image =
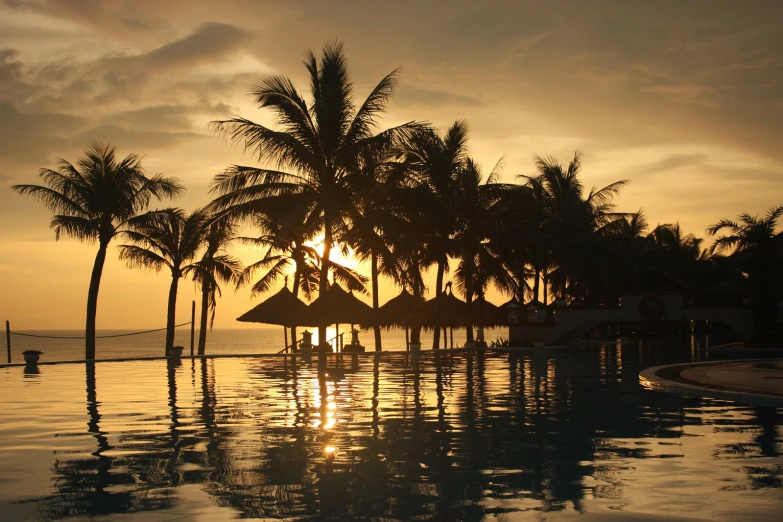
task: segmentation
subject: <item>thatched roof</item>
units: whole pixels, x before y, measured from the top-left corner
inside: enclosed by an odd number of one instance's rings
[[[314,326],[317,324],[309,320],[308,315],[308,308],[306,304],[294,296],[288,288],[284,287],[278,292],[253,308],[238,318],[237,321],[281,325],[289,327],[296,326]]]
[[[425,302],[424,298],[420,296],[415,296],[404,290],[400,294],[387,302],[379,308],[379,325],[386,327],[399,327],[414,326],[419,324],[422,308]]]
[[[332,284],[325,294],[321,295],[307,307],[307,319],[318,325],[321,313],[323,313],[326,324],[368,324],[372,317],[372,308],[360,300],[351,293],[346,292],[338,284]],[[321,310],[321,303],[324,304]]]
[[[460,300],[450,292],[444,292],[439,298],[435,297],[425,302],[420,311],[416,311],[412,312],[407,320],[413,324],[417,324],[429,328],[434,328],[436,325],[442,327],[462,327],[466,325],[471,315],[470,308],[465,301]]]
[[[490,327],[503,325],[507,324],[507,311],[488,301],[484,300],[472,301],[473,318],[476,326]]]

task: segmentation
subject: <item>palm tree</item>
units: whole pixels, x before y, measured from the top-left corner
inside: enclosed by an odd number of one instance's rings
[[[316,231],[305,223],[296,226],[293,222],[302,223],[298,218],[291,219],[291,214],[280,217],[274,214],[261,213],[254,215],[254,222],[262,234],[257,237],[243,237],[239,239],[246,244],[266,249],[262,259],[247,266],[238,281],[238,287],[251,281],[259,271],[266,271],[251,287],[251,297],[268,291],[276,284],[280,277],[285,277],[287,286],[287,275],[293,267],[294,273],[292,294],[297,299],[300,289],[307,300],[311,300],[313,293],[317,290],[319,263],[317,250],[306,243],[306,238],[312,238]],[[292,344],[297,342],[296,317],[294,315],[291,331]],[[295,307],[292,313],[296,313]]]
[[[263,272],[251,287],[251,297],[271,290],[281,277],[285,277],[287,286],[287,274],[294,270],[293,295],[297,299],[300,289],[309,302],[320,284],[320,268],[323,260],[317,249],[307,243],[307,237],[312,237],[314,232],[305,222],[302,227],[292,225],[291,214],[282,217],[266,213],[255,215],[254,221],[261,231],[261,235],[257,237],[243,237],[239,238],[243,243],[266,249],[263,258],[245,267],[238,281],[238,286],[249,283],[259,272]],[[366,278],[349,268],[331,261],[329,271],[333,281],[337,281],[350,290],[366,294],[365,286]],[[291,328],[293,343],[297,340],[296,325]]]
[[[617,275],[618,280],[624,289],[634,286],[638,286],[638,271],[648,260],[649,241],[647,233],[648,224],[642,208],[636,212],[627,214],[605,226],[602,230],[603,236],[607,243],[608,262]]]
[[[181,209],[169,209],[160,212],[147,214],[141,219],[134,223],[132,229],[125,231],[124,236],[134,244],[121,244],[120,259],[125,260],[130,268],[147,268],[159,271],[164,267],[168,267],[172,276],[168,299],[166,345],[166,356],[169,356],[174,340],[174,335],[177,293],[179,280],[190,273],[197,273],[199,268],[193,261],[204,244],[207,231],[208,214],[201,210],[197,210],[186,216]]]
[[[208,316],[210,311],[209,327],[212,328],[214,322],[217,298],[221,293],[219,283],[238,282],[243,268],[240,261],[225,252],[236,236],[236,226],[228,219],[217,219],[212,221],[207,220],[205,224],[206,228],[205,249],[200,260],[194,263],[193,278],[200,284],[202,293],[201,312],[198,346],[198,355],[205,355]]]
[[[512,186],[498,182],[502,166],[502,160],[498,162],[483,184],[479,167],[468,157],[463,168],[458,171],[455,181],[453,208],[458,222],[458,226],[454,238],[458,248],[457,254],[460,260],[456,273],[457,288],[462,292],[468,305],[472,309],[473,297],[477,295],[481,301],[490,282],[496,283],[503,291],[517,293],[515,281],[494,251],[491,242],[502,242],[505,238],[496,236],[498,212],[502,209],[504,195],[512,191]],[[466,324],[467,342],[473,342],[473,321]]]
[[[320,64],[311,51],[306,56],[305,64],[310,80],[311,102],[307,103],[287,77],[276,75],[263,76],[251,94],[260,107],[270,109],[275,116],[279,130],[274,130],[244,118],[238,117],[212,123],[213,128],[255,153],[260,161],[269,161],[277,170],[262,168],[233,168],[216,178],[212,189],[223,196],[214,202],[215,208],[245,207],[248,213],[254,213],[256,204],[279,195],[298,195],[300,208],[308,208],[318,219],[323,231],[324,248],[319,287],[321,294],[327,290],[330,252],[335,241],[339,242],[348,228],[346,211],[353,204],[345,178],[354,170],[361,153],[369,147],[394,142],[415,128],[414,124],[401,125],[376,134],[377,118],[384,110],[398,80],[399,70],[395,70],[383,78],[357,110],[353,100],[353,85],[349,79],[342,43],[331,43],[324,46]],[[326,323],[321,319],[318,332],[320,341],[326,340]]]
[[[662,265],[671,270],[676,270],[689,263],[693,263],[702,257],[701,245],[704,240],[696,237],[692,234],[684,234],[679,223],[673,225],[669,224],[658,225],[647,237],[648,248]]]
[[[613,221],[623,218],[624,214],[614,212],[613,198],[628,184],[628,180],[617,181],[599,189],[592,188],[584,197],[584,188],[579,176],[581,172],[581,153],[577,151],[567,166],[559,164],[556,159],[536,157],[537,177],[525,177],[534,192],[541,192],[544,207],[543,214],[542,230],[550,251],[536,271],[544,276],[544,296],[547,292],[547,278],[561,282],[556,289],[561,298],[578,293],[583,295],[591,288],[595,290],[604,285],[613,275],[601,258],[605,250],[600,239],[606,226],[610,228]]]
[[[407,165],[412,175],[416,177],[422,188],[426,189],[424,201],[414,202],[426,209],[428,234],[424,239],[427,245],[422,265],[437,264],[435,296],[439,305],[443,288],[444,275],[449,269],[448,260],[455,250],[453,236],[457,228],[457,218],[452,208],[457,172],[464,167],[467,156],[467,143],[468,129],[465,121],[456,121],[442,137],[434,130],[427,128],[420,129],[409,137],[404,144],[402,161]],[[433,349],[439,348],[440,328],[435,324],[433,339]],[[435,317],[440,317],[439,309]]]
[[[707,229],[707,235],[714,236],[723,231],[728,232],[716,238],[711,251],[716,252],[733,249],[743,272],[747,273],[751,296],[754,327],[753,340],[763,342],[772,338],[776,320],[777,291],[780,283],[779,264],[780,260],[779,239],[775,232],[779,220],[783,214],[783,205],[770,208],[764,217],[752,216],[746,212],[739,215],[739,222],[723,219]]]
[[[348,211],[352,225],[344,240],[353,249],[355,257],[364,262],[370,261],[370,276],[372,297],[374,342],[376,351],[382,351],[382,343],[379,316],[379,276],[384,275],[401,284],[401,269],[395,250],[399,235],[405,227],[405,206],[404,189],[407,178],[404,168],[395,161],[392,152],[384,149],[376,150],[368,149],[361,157],[359,169],[351,179],[356,205]]]
[[[492,250],[502,263],[506,271],[514,278],[514,299],[523,304],[527,298],[534,299],[534,288],[529,285],[528,280],[535,281],[535,271],[529,267],[535,267],[543,265],[534,261],[542,256],[539,252],[548,252],[543,244],[541,226],[543,211],[536,201],[534,192],[529,186],[513,184],[503,195],[494,212],[495,229],[492,235]]]
[[[13,191],[38,198],[54,215],[50,223],[58,240],[62,234],[91,243],[98,241],[98,249],[91,276],[87,299],[85,359],[95,360],[95,329],[99,288],[108,245],[112,239],[139,215],[147,209],[151,199],[178,196],[184,189],[176,179],[157,175],[146,177],[138,156],[131,154],[122,159],[116,157],[114,147],[94,142],[74,165],[61,158],[56,170],[41,169],[40,176],[46,185],[13,185]]]

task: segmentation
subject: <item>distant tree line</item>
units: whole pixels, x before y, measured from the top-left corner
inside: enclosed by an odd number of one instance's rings
[[[773,207],[762,218],[743,213],[737,222],[725,218],[706,230],[716,241],[705,250],[702,239],[683,232],[678,224],[660,224],[650,229],[643,212],[618,212],[613,202],[628,180],[588,190],[582,184],[580,152],[565,166],[552,157],[536,157],[536,174],[517,176],[514,183],[500,182],[502,160],[485,176],[468,151],[468,124],[459,120],[442,133],[423,122],[410,122],[380,131],[378,122],[399,80],[399,69],[385,76],[359,106],[355,101],[341,43],[325,45],[320,60],[310,51],[304,60],[311,86],[306,100],[287,76],[264,75],[250,94],[258,105],[276,118],[273,129],[240,117],[211,123],[213,129],[253,154],[262,166],[231,166],[215,177],[210,190],[216,198],[206,207],[189,214],[180,209],[149,210],[150,201],[179,196],[185,188],[174,178],[146,175],[136,155],[118,159],[112,146],[94,143],[75,165],[62,159],[56,170],[41,169],[44,185],[15,185],[13,190],[38,198],[55,214],[50,223],[58,239],[63,234],[99,244],[88,294],[86,329],[86,359],[95,358],[95,321],[100,280],[109,242],[120,237],[120,257],[130,266],[170,270],[172,277],[168,303],[166,351],[173,345],[178,280],[191,276],[202,288],[202,305],[199,355],[204,353],[209,309],[213,315],[221,284],[252,284],[253,294],[266,292],[293,269],[293,292],[309,299],[335,282],[361,293],[371,293],[373,310],[379,310],[378,281],[381,274],[416,296],[427,294],[422,274],[433,267],[436,271],[434,297],[443,295],[449,273],[455,287],[468,303],[482,299],[491,286],[519,301],[609,303],[627,291],[657,291],[660,278],[684,281],[693,288],[745,288],[751,298],[755,341],[769,340],[775,333],[780,278],[781,238],[775,231],[783,206]],[[263,258],[244,268],[227,250],[236,240],[262,247]],[[369,278],[333,261],[330,255],[336,245],[370,264]],[[259,231],[255,238],[237,238],[240,223]],[[376,351],[382,348],[377,313],[373,324]],[[468,342],[473,340],[473,320],[465,324]],[[327,324],[321,320],[317,335],[325,341]],[[440,328],[435,327],[432,346],[438,348]],[[420,342],[420,329],[413,329],[410,342]],[[322,253],[311,245],[322,237]]]

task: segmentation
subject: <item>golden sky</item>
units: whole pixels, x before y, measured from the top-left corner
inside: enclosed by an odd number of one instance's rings
[[[604,1],[506,2],[468,0],[460,2],[266,2],[231,0],[216,2],[156,1],[0,0],[0,186],[0,319],[10,319],[15,328],[81,328],[95,247],[67,239],[55,242],[43,206],[8,189],[13,183],[37,183],[38,168],[53,167],[58,156],[74,162],[93,139],[115,143],[120,154],[140,153],[148,170],[181,178],[189,192],[177,204],[189,210],[208,202],[207,186],[213,175],[232,163],[255,164],[253,159],[209,132],[207,122],[235,113],[269,124],[268,116],[253,108],[246,95],[258,75],[271,72],[289,75],[302,91],[306,89],[302,52],[336,38],[344,41],[357,96],[363,97],[384,74],[402,65],[403,79],[384,122],[389,125],[411,120],[426,120],[442,129],[463,117],[470,124],[472,153],[487,171],[504,155],[506,179],[533,172],[533,154],[553,155],[565,163],[577,148],[583,152],[584,184],[601,186],[621,178],[633,181],[618,200],[621,211],[644,209],[651,224],[679,221],[685,230],[701,237],[708,224],[743,211],[761,213],[783,201],[783,4],[775,1],[635,2]],[[98,328],[143,328],[164,326],[169,275],[126,269],[112,249],[102,280],[98,314]],[[216,327],[242,326],[233,320],[252,305],[248,290],[226,290],[218,308]],[[178,320],[186,320],[195,287],[181,284]],[[383,287],[381,303],[396,294],[392,287]],[[246,262],[255,259],[251,251],[237,251]]]

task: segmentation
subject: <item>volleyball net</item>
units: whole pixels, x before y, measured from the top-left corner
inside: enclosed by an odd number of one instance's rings
[[[6,333],[6,354],[0,361],[11,363],[24,363],[23,351],[41,351],[41,362],[61,362],[85,360],[86,336],[62,335],[68,332],[43,330],[25,331],[16,331],[7,326]],[[95,360],[101,360],[155,357],[165,357],[166,327],[157,329],[138,331],[116,330],[103,330],[100,335],[96,335],[95,352]],[[183,355],[189,355],[194,324],[190,321],[175,326],[174,346],[184,346]]]

